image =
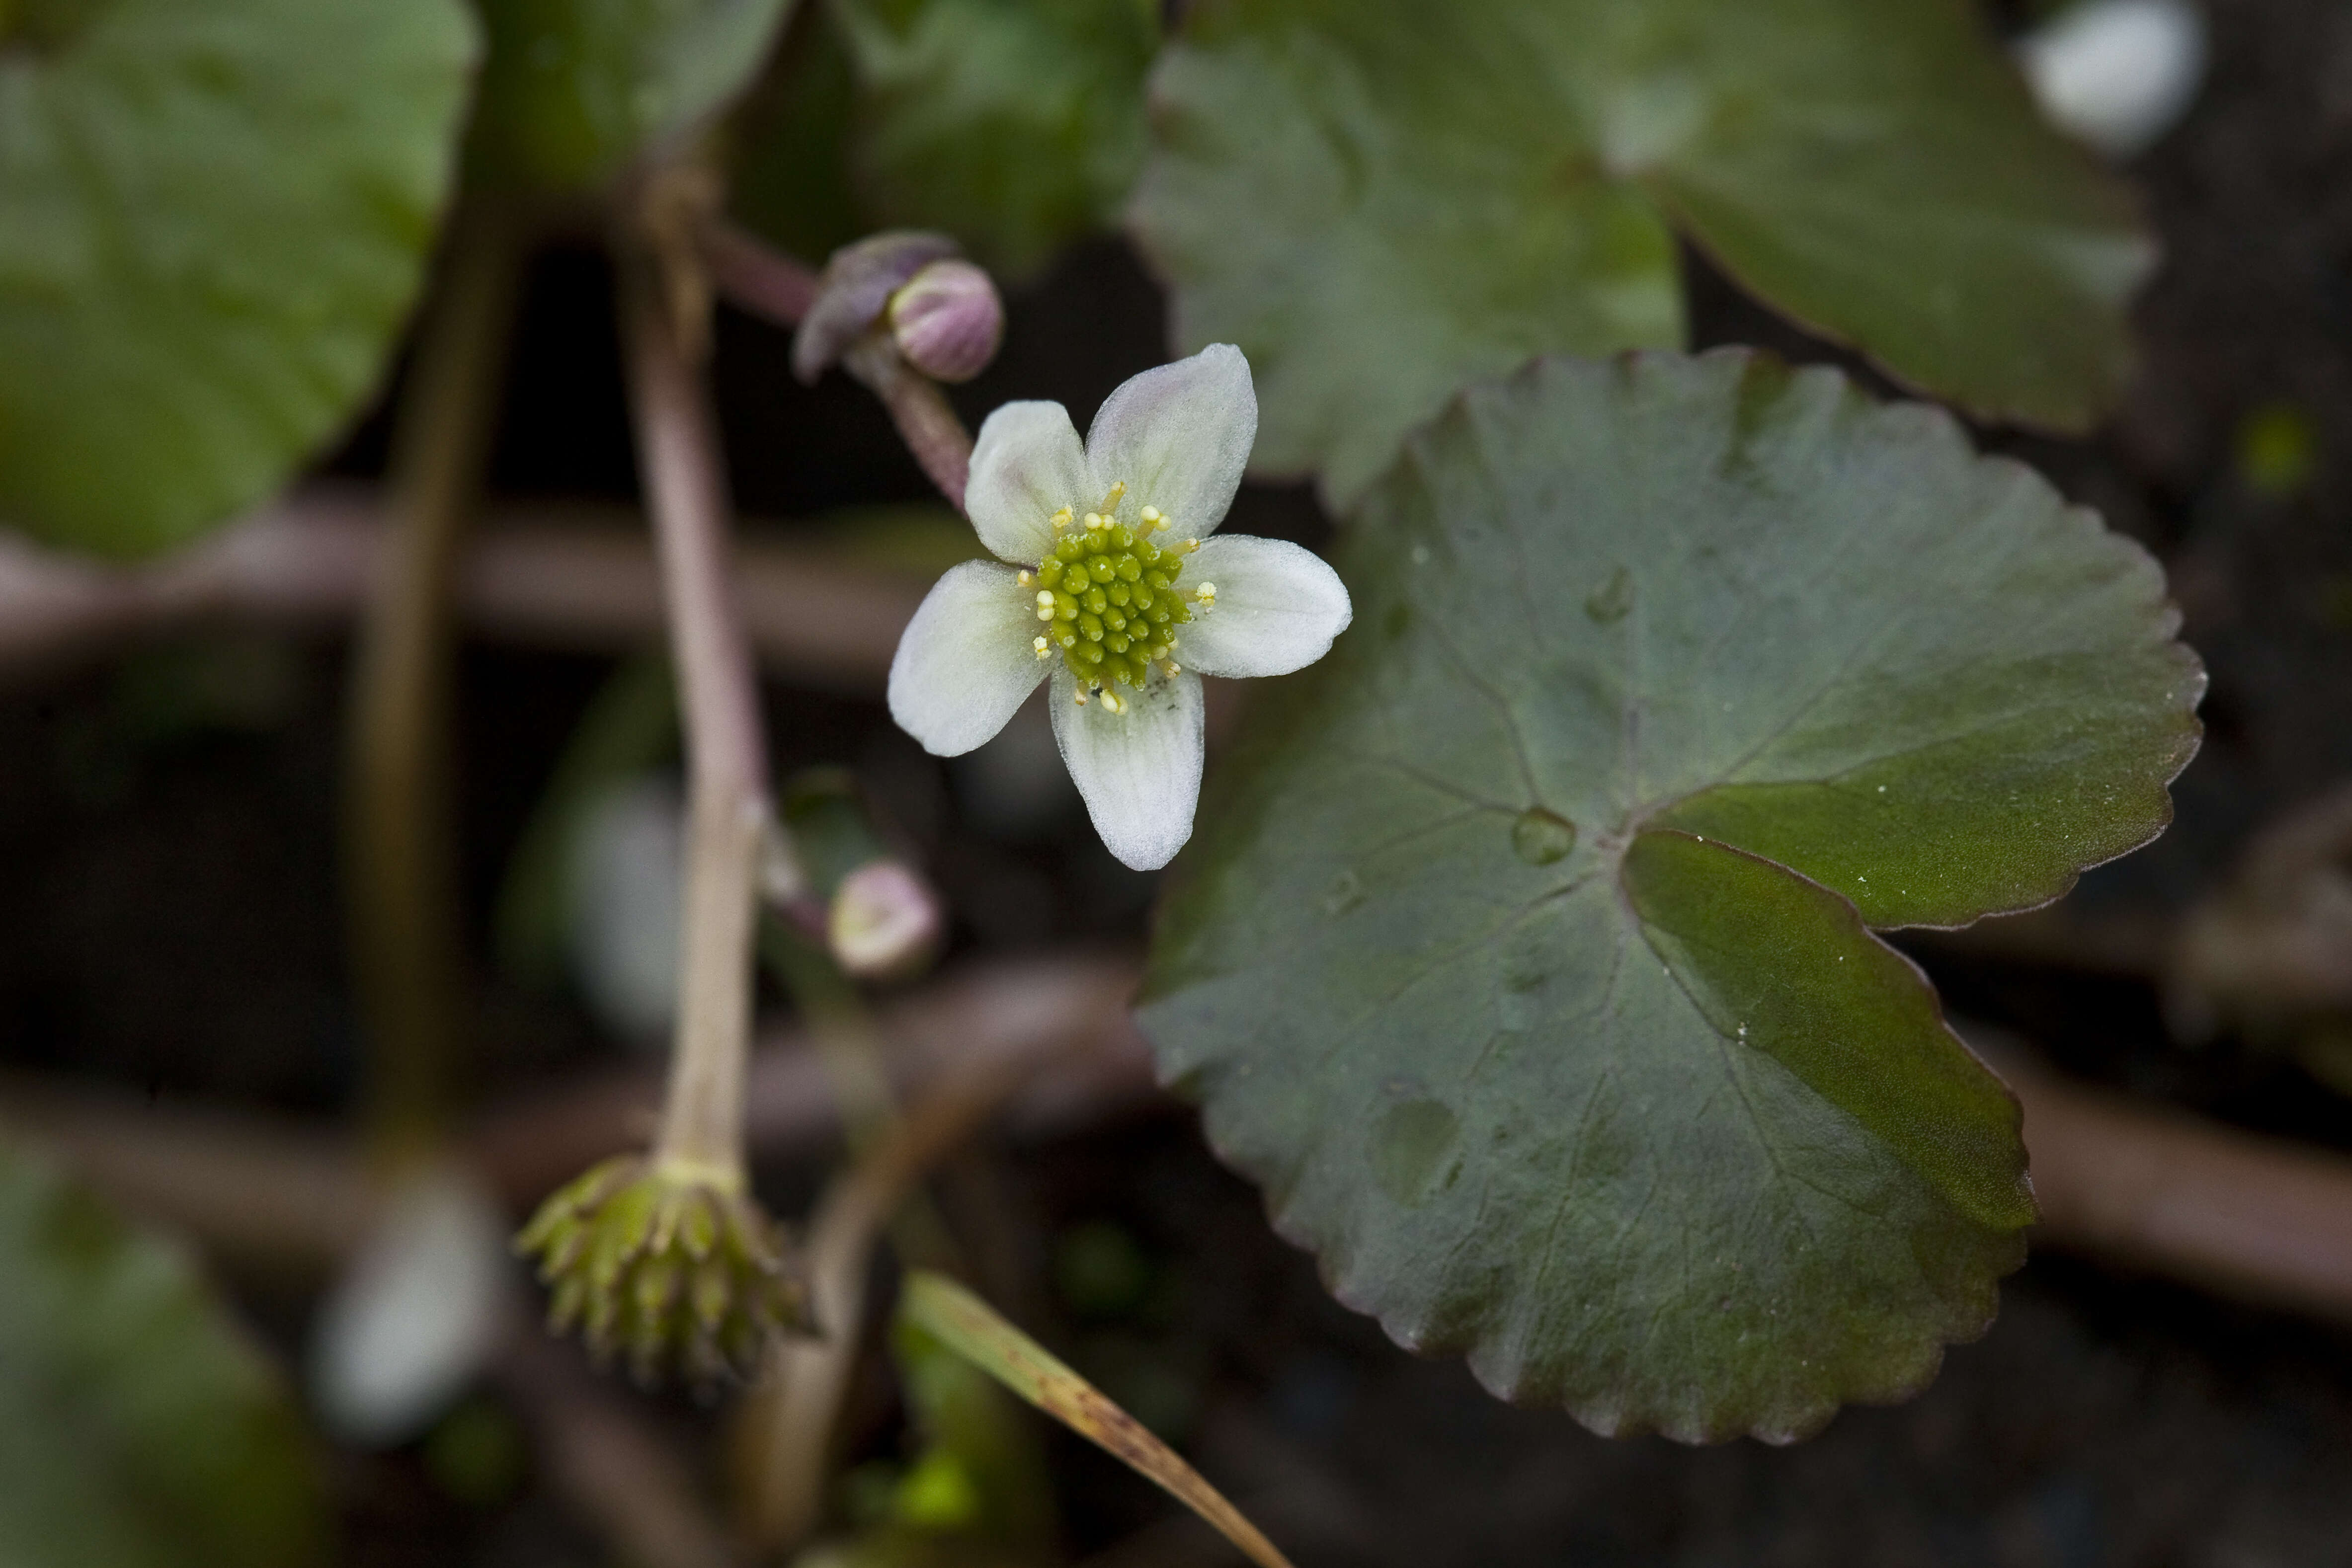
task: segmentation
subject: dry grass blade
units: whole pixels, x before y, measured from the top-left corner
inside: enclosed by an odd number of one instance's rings
[[[907,1275],[900,1312],[1024,1399],[1133,1468],[1186,1504],[1263,1568],[1291,1568],[1287,1559],[1217,1490],[1131,1416],[965,1288],[936,1271],[915,1270]]]

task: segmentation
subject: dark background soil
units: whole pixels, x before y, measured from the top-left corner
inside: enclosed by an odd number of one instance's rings
[[[1143,1249],[1153,1286],[1135,1306],[1088,1320],[1035,1291],[1039,1326],[1172,1433],[1306,1564],[2013,1564],[2020,1568],[2267,1568],[2352,1562],[2352,1343],[2340,1334],[2064,1259],[2037,1257],[2009,1287],[2000,1324],[1907,1407],[1846,1412],[1822,1438],[1788,1449],[1601,1441],[1559,1416],[1498,1406],[1455,1364],[1418,1363],[1322,1296],[1309,1262],[1267,1233],[1254,1193],[1205,1155],[1187,1117],[1173,1114],[989,1157],[1003,1210],[1040,1271],[1075,1226],[1108,1220]],[[2213,0],[2214,68],[2192,116],[2137,167],[2168,259],[2140,307],[2147,367],[2123,415],[2087,443],[1987,432],[2163,558],[2212,679],[2205,749],[2178,786],[2179,823],[2156,847],[2089,876],[2074,898],[2085,913],[2179,909],[2218,881],[2252,829],[2352,772],[2352,8],[2318,0]],[[254,1104],[326,1116],[347,1111],[358,1061],[339,937],[333,839],[344,648],[213,636],[0,695],[0,1061],[137,1085],[162,1103]],[[957,959],[1099,936],[1140,939],[1150,886],[1110,863],[1074,811],[1021,834],[972,819],[955,786],[870,704],[771,689],[778,767],[850,762],[926,848],[960,915]],[[571,1001],[502,980],[481,937],[508,855],[556,755],[610,662],[470,647],[463,656],[462,829],[483,999],[482,1092],[501,1093],[618,1056]],[[1925,955],[1955,1009],[2018,1030],[2072,1070],[2258,1127],[2352,1148],[2352,1108],[2274,1051],[2170,1042],[2147,984],[1937,947]],[[555,251],[533,272],[494,479],[503,495],[625,498],[635,489],[602,265],[586,251]],[[811,392],[790,380],[780,332],[723,314],[716,371],[739,500],[764,518],[928,494],[870,399],[836,377]],[[974,417],[1009,396],[1055,396],[1082,413],[1161,350],[1158,293],[1121,246],[1100,242],[1014,298],[1005,353],[958,402]],[[601,1549],[530,1481],[488,1505],[451,1498],[413,1452],[339,1465],[353,1559],[370,1563],[590,1564]],[[1097,1548],[1171,1513],[1158,1495],[1077,1444],[1054,1446],[1073,1541]],[[1761,312],[1693,258],[1700,341],[1766,343],[1799,359],[1843,358]],[[2241,456],[2247,420],[2283,409],[2312,434],[2316,465],[2294,486],[2258,484]],[[1248,491],[1236,526],[1314,542],[1325,527],[1301,492]],[[331,465],[368,475],[383,461],[379,415]],[[1218,1561],[1176,1521],[1152,1561]]]

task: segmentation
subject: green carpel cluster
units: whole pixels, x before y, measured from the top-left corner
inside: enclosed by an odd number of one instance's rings
[[[1083,692],[1118,685],[1141,689],[1154,663],[1165,663],[1164,674],[1175,673],[1171,654],[1177,645],[1176,629],[1192,619],[1193,601],[1175,586],[1182,574],[1183,554],[1198,541],[1162,549],[1110,516],[1094,512],[1074,527],[1066,508],[1052,521],[1062,537],[1034,574],[1023,573],[1023,586],[1033,593],[1038,619],[1048,626],[1033,646],[1042,659],[1057,647]],[[1145,508],[1146,531],[1168,526],[1154,510]]]
[[[650,1382],[673,1364],[698,1385],[750,1372],[772,1333],[808,1327],[805,1290],[793,1269],[780,1228],[739,1186],[676,1162],[625,1155],[604,1162],[550,1197],[514,1242],[518,1251],[539,1257],[541,1278],[551,1287],[550,1328],[560,1333],[578,1324],[599,1360],[625,1350],[640,1382]]]

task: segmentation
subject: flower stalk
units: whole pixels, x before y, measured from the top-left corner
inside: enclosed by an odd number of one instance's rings
[[[844,353],[842,366],[872,391],[883,403],[904,441],[927,476],[961,513],[964,507],[974,442],[937,382],[907,363],[892,338],[883,332],[865,338]]]
[[[730,584],[729,500],[707,395],[669,305],[674,295],[660,269],[677,263],[652,249],[631,246],[620,267],[621,321],[639,462],[652,515],[681,693],[689,787],[688,844],[682,906],[680,1000],[667,1100],[656,1147],[656,1159],[708,1170],[731,1186],[741,1185],[743,1096],[759,886],[772,829],[763,729],[751,654]]]
[[[619,315],[639,465],[655,528],[685,723],[689,818],[683,879],[678,1009],[664,1115],[650,1154],[607,1160],[549,1198],[516,1240],[551,1287],[551,1323],[559,1330],[578,1324],[600,1356],[625,1349],[643,1381],[674,1362],[698,1384],[749,1371],[775,1331],[808,1327],[805,1293],[781,1229],[748,1191],[743,1122],[758,911],[763,882],[804,883],[770,804],[764,737],[753,665],[730,583],[730,501],[698,358],[707,340],[708,292],[691,247],[667,243],[656,201],[641,231],[625,235],[619,247]]]

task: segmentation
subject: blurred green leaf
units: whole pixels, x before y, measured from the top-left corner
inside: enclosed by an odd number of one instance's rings
[[[1011,277],[1035,272],[1067,241],[1113,224],[1141,164],[1144,152],[1143,78],[1160,40],[1157,0],[832,0],[830,17],[846,47],[858,89],[848,168],[877,225],[943,229],[956,235],[982,261]]]
[[[1016,278],[1042,268],[1066,242],[1113,225],[1140,168],[1145,146],[1143,79],[1160,37],[1152,0],[835,0],[805,16],[776,72],[740,116],[730,204],[737,218],[789,251],[814,263],[866,232],[890,226],[946,230],[999,274]]]
[[[0,49],[0,519],[52,542],[122,556],[172,545],[257,501],[343,423],[373,388],[416,286],[446,192],[475,47],[469,15],[458,0],[376,0],[362,5],[280,0],[49,0]]]
[[[2153,262],[2153,248],[2126,193],[2040,120],[1966,0],[1469,0],[1442,7],[1356,0],[1202,0],[1153,77],[1155,153],[1136,195],[1136,229],[1174,290],[1174,336],[1186,350],[1220,340],[1241,345],[1257,371],[1264,413],[1256,465],[1266,475],[1318,474],[1328,497],[1344,505],[1386,465],[1404,434],[1469,382],[1505,372],[1533,354],[1679,345],[1685,331],[1671,222],[1770,305],[1974,413],[2081,431],[2113,402],[2128,367],[2123,304]]]
[[[38,1161],[0,1145],[0,1561],[14,1568],[284,1568],[318,1561],[324,1542],[320,1502],[302,1428],[278,1380],[232,1324],[177,1250],[142,1235]]]
[[[1981,1332],[2032,1217],[2014,1101],[1946,1029],[1924,978],[1866,926],[1963,921],[2055,897],[2086,866],[2147,841],[2169,818],[2167,785],[2195,748],[2201,677],[2150,559],[2016,463],[1977,457],[1940,411],[1871,404],[1835,373],[1729,353],[1540,363],[1458,402],[1370,492],[1344,544],[1357,620],[1326,661],[1250,707],[1241,747],[1220,767],[1160,922],[1140,1016],[1165,1073],[1202,1098],[1213,1145],[1265,1186],[1280,1228],[1318,1252],[1335,1292],[1415,1348],[1459,1352],[1498,1395],[1564,1406],[1600,1431],[1787,1438],[1819,1427],[1843,1400],[1900,1397],[1932,1375],[1944,1344]]]
[[[817,5],[799,13],[776,65],[733,118],[730,129],[735,151],[729,176],[729,206],[732,217],[788,254],[815,265],[875,227],[851,183],[847,156],[856,84],[845,47],[824,5]]]
[[[682,138],[725,108],[752,83],[791,10],[792,0],[483,0],[491,46],[482,84],[481,147],[497,166],[553,189],[583,189],[610,179],[646,149]]]

